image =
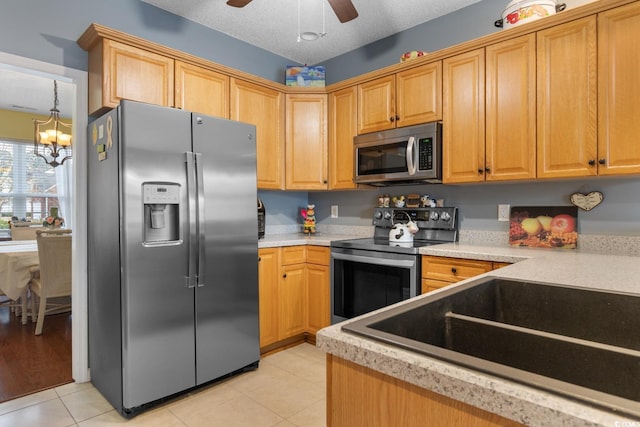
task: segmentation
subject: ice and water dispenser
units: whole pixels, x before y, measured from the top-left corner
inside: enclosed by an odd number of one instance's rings
[[[180,188],[179,184],[169,183],[143,183],[143,190],[144,218],[144,244],[166,244],[177,243],[180,239],[179,221],[180,193]]]

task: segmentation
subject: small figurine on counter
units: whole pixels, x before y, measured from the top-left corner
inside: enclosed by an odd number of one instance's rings
[[[401,208],[404,207],[405,203],[405,196],[401,195],[399,196],[395,196],[392,198],[392,202],[393,202],[395,207]]]
[[[313,204],[309,204],[306,209],[302,207],[300,212],[304,220],[303,229],[304,234],[316,234],[316,230],[315,205]]]

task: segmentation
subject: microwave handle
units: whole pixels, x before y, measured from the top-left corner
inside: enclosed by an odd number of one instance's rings
[[[416,174],[416,165],[414,157],[415,137],[411,136],[407,143],[406,156],[408,171],[408,175],[412,176]]]

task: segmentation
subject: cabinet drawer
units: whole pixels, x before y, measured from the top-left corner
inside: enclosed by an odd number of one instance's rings
[[[306,262],[306,246],[288,246],[286,247],[282,247],[281,260],[281,265],[289,265],[302,263]]]
[[[441,257],[423,256],[422,261],[422,277],[426,279],[433,279],[445,281],[452,283],[478,275],[492,270],[492,262],[488,261],[472,260]]]
[[[307,262],[313,264],[323,265],[328,266],[330,262],[330,250],[328,247],[314,246],[306,246],[307,254]]]

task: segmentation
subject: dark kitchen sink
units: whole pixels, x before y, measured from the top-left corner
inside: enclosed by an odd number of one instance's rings
[[[640,416],[640,296],[629,294],[491,277],[485,277],[361,319],[343,326],[343,330],[496,375],[636,416]]]

